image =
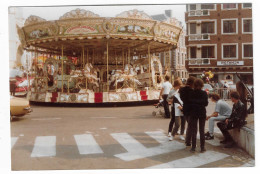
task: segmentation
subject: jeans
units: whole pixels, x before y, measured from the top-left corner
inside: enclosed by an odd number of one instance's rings
[[[226,119],[227,118],[229,117],[225,116],[218,115],[217,117],[211,117],[209,120],[209,131],[210,135],[213,135],[214,131],[214,121],[222,121]]]
[[[169,124],[168,133],[171,132],[172,132],[173,125],[175,121],[175,110],[174,105],[171,110],[171,119]]]
[[[199,125],[200,141],[200,146],[202,150],[205,146],[205,137],[204,133],[206,117],[191,117],[191,130],[192,144],[192,148],[196,148],[197,131],[198,127],[197,129],[197,123],[199,120]]]
[[[226,121],[221,121],[217,123],[217,125],[221,131],[223,135],[225,140],[230,142],[234,142],[233,138],[232,137],[228,131],[228,130],[236,128],[232,126],[232,123],[229,123],[228,125],[224,122]]]
[[[185,115],[184,117],[187,122],[186,135],[185,142],[186,144],[190,144],[191,142],[191,119],[189,115]]]
[[[168,94],[163,94],[165,95],[162,95],[163,100],[163,104],[165,113],[165,118],[170,118],[170,116],[169,105],[167,100]]]
[[[177,133],[180,126],[181,124],[181,130],[180,135],[183,135],[184,134],[185,124],[185,120],[184,116],[175,116],[175,125],[172,131],[172,136],[173,136]]]

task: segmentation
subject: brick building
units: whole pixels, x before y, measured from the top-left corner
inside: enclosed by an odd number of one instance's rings
[[[253,84],[253,45],[252,22],[252,3],[246,3],[240,4],[233,3],[231,4],[192,4],[186,5],[186,10],[185,17],[187,34],[186,39],[187,54],[186,65],[190,75],[199,76],[205,71],[212,71],[214,74],[214,80],[219,82],[222,80],[230,80],[236,83],[239,79],[235,76],[236,72],[240,74],[245,81],[249,84]]]

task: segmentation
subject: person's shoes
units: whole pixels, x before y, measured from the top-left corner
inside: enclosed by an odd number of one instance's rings
[[[207,137],[206,135],[205,140],[210,140],[214,139],[214,135],[211,136],[211,135],[208,136]]]
[[[205,137],[210,135],[210,133],[208,132],[204,134],[205,136]]]
[[[199,152],[203,153],[207,150],[205,148],[201,148],[201,151]]]
[[[185,139],[183,135],[181,135],[179,136],[181,140],[185,141]]]
[[[187,148],[188,147],[191,146],[191,143],[186,143]]]
[[[191,148],[190,151],[190,152],[194,153],[195,152],[195,148]]]
[[[176,131],[176,135],[179,135],[178,131],[177,133]]]
[[[169,141],[173,141],[174,137],[172,135],[169,139]]]
[[[234,147],[235,143],[232,141],[230,142],[229,142],[223,147],[226,148],[230,148]]]
[[[168,137],[171,137],[171,132],[169,132],[168,135]]]
[[[229,141],[225,139],[219,142],[222,144],[227,144]]]

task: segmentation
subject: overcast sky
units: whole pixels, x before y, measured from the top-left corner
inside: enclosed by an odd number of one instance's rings
[[[130,5],[116,6],[60,6],[38,7],[18,7],[22,9],[23,17],[25,19],[27,19],[30,15],[34,15],[38,16],[47,20],[58,20],[60,16],[61,16],[67,12],[68,12],[77,8],[88,10],[93,12],[101,17],[114,17],[122,12],[135,9],[139,10],[144,12],[150,16],[152,15],[163,14],[165,10],[172,10],[172,17],[174,17],[181,21],[183,26],[185,23],[185,12],[186,6],[183,4],[179,4],[175,5],[134,5],[128,6]]]

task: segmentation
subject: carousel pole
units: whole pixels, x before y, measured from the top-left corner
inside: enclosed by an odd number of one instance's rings
[[[170,58],[171,52],[171,47],[169,47],[169,51],[168,55],[169,53],[168,64],[168,68],[167,68],[169,73],[170,73],[171,80],[170,81],[172,84],[172,75],[170,67],[170,63],[171,57]]]
[[[61,59],[62,65],[62,70],[61,75],[62,73],[62,94],[63,92],[63,67],[64,69],[63,64],[63,43],[62,46],[62,55]]]
[[[89,62],[89,49],[87,47],[87,65]]]
[[[109,70],[108,67],[108,39],[107,41],[107,92],[109,92],[109,87],[108,74],[109,73],[108,70]]]
[[[94,65],[94,49],[93,47],[93,51],[92,62],[93,67]]]
[[[128,47],[128,63],[130,66],[130,47]]]
[[[83,59],[82,57],[83,61],[82,59],[83,63],[83,68],[84,70],[84,65],[85,63],[84,58],[85,60],[84,51],[84,45],[82,48]]]
[[[116,71],[117,69],[117,61],[116,50],[115,51],[116,63]]]
[[[151,62],[150,49],[150,41],[148,44],[148,51],[149,65],[149,73],[151,73]],[[151,89],[151,77],[149,77],[149,86]]]

